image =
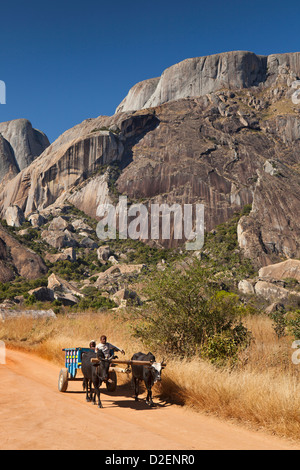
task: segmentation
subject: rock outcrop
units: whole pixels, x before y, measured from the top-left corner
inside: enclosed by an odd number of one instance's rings
[[[79,298],[81,298],[85,296],[75,287],[69,282],[68,282],[54,274],[51,274],[48,279],[48,292],[50,292],[54,299],[58,300],[64,305],[73,305],[79,302]]]
[[[0,181],[8,181],[18,174],[19,168],[12,149],[8,141],[0,134]]]
[[[25,219],[23,211],[17,205],[13,205],[8,207],[5,213],[5,220],[8,226],[15,227],[20,227],[25,221]]]
[[[262,267],[259,271],[257,279],[244,279],[238,283],[238,289],[243,294],[250,295],[254,294],[272,303],[266,311],[270,313],[279,306],[283,307],[287,304],[293,302],[297,305],[299,305],[300,299],[300,261],[295,259],[288,259],[288,260]]]
[[[29,279],[36,279],[41,277],[46,274],[47,268],[41,258],[31,250],[27,248],[18,241],[11,235],[0,225],[0,282],[7,282],[12,280],[17,275]]]
[[[258,281],[255,285],[255,294],[264,298],[269,301],[279,301],[283,302],[287,301],[292,298],[300,300],[300,292],[290,290],[280,286],[278,286],[270,282],[262,281]]]
[[[0,123],[0,155],[1,159],[0,174],[0,181],[4,178],[6,181],[25,168],[50,145],[48,138],[43,132],[33,128],[30,122],[26,119],[17,119],[15,120]]]
[[[268,56],[259,56],[251,52],[243,51],[233,51],[207,56],[187,59],[166,69],[160,77],[143,81],[135,85],[117,108],[116,113],[136,110],[159,106],[164,103],[184,98],[199,97],[223,89],[238,89],[247,88],[264,84],[268,85],[273,83],[283,67],[288,67],[296,76],[300,76],[300,53],[282,54],[276,54]]]
[[[56,319],[56,316],[52,309],[46,310],[27,310],[4,308],[0,308],[0,320],[2,321],[9,320],[17,318],[51,318]]]
[[[131,88],[128,94],[120,104],[115,112],[125,112],[129,110],[139,110],[145,107],[151,97],[155,92],[161,78],[155,78],[153,79],[149,79],[138,83]]]
[[[279,281],[293,279],[300,283],[300,260],[293,259],[289,259],[285,261],[264,267],[259,270],[259,277],[267,281],[272,281],[274,280]]]

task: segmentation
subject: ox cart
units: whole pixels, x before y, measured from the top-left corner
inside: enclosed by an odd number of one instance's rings
[[[72,381],[83,381],[83,376],[80,377],[76,374],[81,370],[82,362],[82,355],[86,352],[92,351],[93,349],[77,347],[78,348],[66,348],[62,350],[65,351],[65,367],[59,371],[58,388],[60,392],[66,392],[68,388],[68,383]],[[115,359],[110,360],[109,379],[106,383],[107,390],[111,392],[115,391],[117,386],[117,372],[122,373],[130,373],[131,371],[130,366],[135,365],[151,366],[154,361],[125,360]],[[99,362],[97,358],[92,358],[91,362],[95,364]],[[127,366],[124,370],[116,365],[123,364]],[[160,364],[165,367],[164,361]]]
[[[61,369],[59,373],[58,384],[58,388],[60,392],[67,392],[69,382],[76,381],[83,381],[83,376],[79,376],[78,372],[81,371],[82,361],[82,355],[86,352],[93,351],[89,348],[75,347],[77,348],[64,348],[63,350],[65,353],[65,367]],[[117,360],[112,360],[111,365],[109,369],[109,380],[106,384],[107,390],[111,392],[115,391],[117,386],[117,372],[124,373],[129,373],[131,369],[123,369],[116,366]]]

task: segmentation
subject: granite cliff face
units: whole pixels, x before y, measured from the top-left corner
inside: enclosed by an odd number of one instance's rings
[[[274,55],[265,57],[246,52],[231,52],[203,58],[189,59],[166,70],[160,78],[147,80],[132,88],[113,116],[87,120],[64,133],[28,166],[21,171],[7,184],[3,181],[0,188],[0,208],[2,218],[10,206],[17,205],[27,216],[36,211],[42,212],[53,206],[69,201],[92,217],[96,216],[98,203],[110,201],[109,183],[105,169],[113,164],[118,164],[120,173],[115,183],[117,190],[131,201],[186,204],[203,203],[205,207],[205,222],[207,232],[230,218],[234,212],[239,211],[247,204],[253,204],[249,215],[241,219],[238,228],[238,238],[241,249],[260,267],[283,259],[300,257],[300,106],[297,102],[300,85],[300,53]],[[6,151],[8,158],[2,160],[4,168],[9,168],[9,147],[2,141],[3,156]]]
[[[259,56],[251,52],[235,51],[203,57],[198,57],[185,60],[166,69],[160,78],[146,80],[135,85],[117,108],[116,112],[129,111],[158,106],[167,102],[184,98],[203,96],[221,89],[241,89],[261,85],[269,86],[276,80],[282,68],[286,67],[296,76],[300,76],[300,53],[282,54],[276,54],[268,56]]]
[[[0,123],[0,181],[3,179],[8,180],[32,163],[36,157],[40,155],[50,144],[48,139],[45,134],[38,130],[34,129],[29,121],[25,119],[14,120]]]
[[[243,106],[252,96],[245,96],[229,98],[230,92],[212,96],[212,102],[207,103],[205,99],[187,99],[168,103],[156,110],[156,115],[160,120],[161,124],[134,147],[133,160],[124,170],[117,182],[119,191],[133,199],[139,199],[162,203],[192,203],[202,202],[205,206],[205,216],[206,230],[210,231],[218,224],[228,220],[233,214],[247,204],[252,204],[252,210],[249,216],[243,218],[239,226],[239,243],[245,254],[260,265],[268,264],[282,257],[299,257],[300,224],[298,208],[300,200],[299,181],[299,156],[300,147],[299,134],[288,145],[283,136],[279,138],[279,132],[272,133],[273,126],[279,118],[273,118],[269,121],[258,119],[259,113],[252,111],[249,106],[247,114]],[[294,128],[299,119],[297,115],[289,115],[289,128]],[[219,98],[219,106],[214,105]]]
[[[88,185],[88,188],[83,189],[92,179],[98,177],[104,167],[113,163],[130,160],[131,147],[149,130],[157,125],[158,120],[152,113],[145,113],[139,116],[123,116],[120,120],[101,117],[87,120],[64,133],[37,158],[33,163],[23,170],[8,184],[2,184],[1,199],[1,213],[3,217],[9,206],[18,205],[23,211],[26,216],[37,210],[43,210],[60,199],[61,203],[66,197],[76,200],[74,191],[80,191],[79,200],[87,202],[81,208],[95,217],[97,207],[83,194],[87,191],[92,199],[94,195],[94,185]],[[99,198],[94,198],[95,205],[99,202]]]

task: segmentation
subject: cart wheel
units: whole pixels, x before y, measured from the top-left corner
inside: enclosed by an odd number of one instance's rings
[[[60,370],[58,382],[58,388],[60,392],[66,392],[66,391],[68,387],[68,369],[66,368],[64,368]]]
[[[116,390],[117,384],[117,376],[116,372],[112,370],[112,371],[109,372],[109,379],[113,381],[111,383],[107,382],[106,385],[108,391],[110,392],[114,392]]]

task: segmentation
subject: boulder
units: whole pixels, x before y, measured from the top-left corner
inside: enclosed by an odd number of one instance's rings
[[[131,265],[119,263],[110,267],[106,271],[93,275],[93,279],[97,275],[97,280],[93,285],[99,289],[104,289],[113,293],[125,287],[132,278],[142,271],[145,265]]]
[[[46,223],[46,219],[39,213],[33,213],[28,216],[28,219],[32,226],[36,228],[39,227],[40,227]]]
[[[67,229],[68,231],[73,230],[73,228],[71,224],[64,218],[60,216],[56,217],[50,222],[50,223],[48,227],[48,231],[62,231]]]
[[[30,232],[28,228],[27,229],[23,229],[18,231],[18,235],[21,236],[25,236],[30,235]]]
[[[79,302],[78,297],[84,297],[84,295],[74,286],[69,282],[60,278],[60,277],[53,273],[49,276],[48,281],[48,289],[53,290],[54,299],[61,301],[65,305],[73,305]]]
[[[89,237],[85,237],[81,240],[80,244],[82,247],[92,249],[96,249],[98,248],[98,244],[93,240]]]
[[[97,274],[99,278],[103,278],[111,276],[117,276],[123,274],[128,274],[139,273],[145,268],[145,264],[123,264],[119,263],[118,265],[112,266],[105,271],[98,274]]]
[[[29,295],[33,295],[36,299],[38,301],[48,301],[52,302],[54,299],[54,295],[53,290],[49,289],[48,287],[42,286],[43,287],[36,288],[29,291],[28,292]]]
[[[268,306],[265,310],[265,313],[269,315],[276,312],[283,312],[285,307],[284,308],[284,304],[279,302],[274,302]]]
[[[9,299],[5,299],[0,305],[0,309],[8,309],[15,308],[17,302],[16,302],[13,300]]]
[[[266,280],[278,280],[291,279],[289,278],[296,279],[300,284],[300,260],[294,259],[290,259],[285,261],[263,267],[259,271],[259,278]]]
[[[288,290],[288,289],[278,286],[270,282],[262,281],[258,281],[254,287],[256,295],[260,296],[264,298],[269,301],[286,301],[292,297],[300,299],[300,292]]]
[[[122,288],[113,295],[112,298],[118,306],[127,306],[133,303],[136,305],[141,305],[141,301],[137,293],[127,288]]]
[[[7,225],[14,227],[19,227],[25,222],[25,218],[24,214],[22,210],[19,206],[15,205],[8,207],[5,213],[5,218]]]
[[[55,300],[57,300],[63,304],[65,306],[69,306],[76,305],[78,302],[79,301],[77,296],[73,294],[66,292],[55,292],[54,295]]]
[[[50,230],[46,230],[42,231],[41,236],[49,245],[57,249],[60,249],[68,247],[75,247],[79,245],[71,233],[67,231],[56,230],[48,231]]]
[[[51,318],[55,319],[56,317],[55,313],[51,309],[47,310],[18,310],[1,308],[0,311],[0,320],[4,321],[16,318],[24,317],[25,318]]]
[[[242,280],[238,283],[238,287],[239,291],[240,291],[245,294],[255,294],[254,288],[252,284],[252,283],[247,280]]]
[[[66,248],[63,250],[63,254],[66,255],[68,260],[72,261],[76,261],[77,258],[76,253],[76,249],[75,251],[74,247],[68,247],[70,248]]]
[[[51,263],[53,264],[57,262],[58,261],[65,261],[69,259],[68,255],[67,255],[64,253],[58,253],[56,254],[48,253],[45,255],[45,259]]]
[[[97,253],[98,259],[101,263],[104,263],[108,261],[108,260],[111,255],[111,250],[109,246],[107,245],[103,246],[101,246],[97,249]]]
[[[83,231],[89,233],[94,233],[95,231],[89,225],[85,223],[83,219],[77,219],[71,222],[72,226],[75,231]]]

